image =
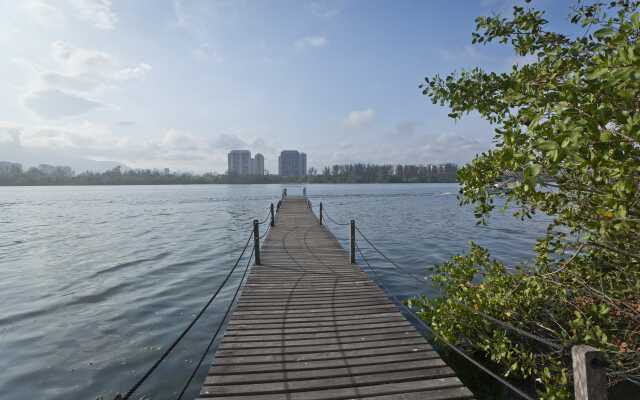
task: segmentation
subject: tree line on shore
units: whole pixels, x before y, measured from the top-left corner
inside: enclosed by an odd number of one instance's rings
[[[217,184],[288,183],[418,183],[441,182],[456,182],[457,165],[451,163],[436,165],[397,165],[351,164],[335,165],[323,168],[321,174],[314,168],[310,168],[307,176],[297,177],[285,177],[277,175],[266,175],[232,176],[225,174],[210,173],[198,174],[179,172],[173,172],[168,169],[130,169],[119,166],[103,172],[94,172],[88,171],[77,174],[69,167],[43,164],[25,169],[19,163],[0,162],[0,185],[8,186],[19,185],[150,185],[177,184]]]

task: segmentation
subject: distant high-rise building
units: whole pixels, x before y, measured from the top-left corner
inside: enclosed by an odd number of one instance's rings
[[[228,174],[232,176],[260,175],[264,175],[264,156],[258,152],[253,159],[249,150],[233,150],[228,153]]]
[[[295,150],[285,150],[281,152],[278,160],[279,172],[279,176],[291,177],[306,176],[306,172],[307,158],[305,153],[301,153]]]
[[[300,153],[300,176],[306,176],[307,174],[307,157],[306,153]]]
[[[251,166],[251,152],[248,150],[233,150],[228,153],[228,174],[232,176],[236,176],[249,175]]]
[[[257,153],[252,160],[252,172],[251,170],[252,175],[256,175],[260,176],[264,175],[264,157],[261,153]]]

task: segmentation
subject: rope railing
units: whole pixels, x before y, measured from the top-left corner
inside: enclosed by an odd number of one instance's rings
[[[438,336],[435,331],[422,320],[413,310],[408,307],[392,293],[388,291],[387,292],[404,311],[413,317],[416,322],[424,329],[431,333],[434,336],[439,337],[442,342],[449,348],[472,364],[522,398],[528,400],[536,400],[536,399],[506,380],[501,376],[497,374],[481,363],[469,355],[462,349],[457,346]],[[356,242],[355,246],[361,258],[376,277],[379,282],[381,280],[376,270],[368,260]]]
[[[238,282],[236,289],[232,298],[228,305],[224,315],[216,330],[202,354],[198,362],[187,381],[185,383],[180,393],[176,399],[181,400],[185,394],[207,355],[225,323],[232,308],[236,300],[243,283],[244,282],[252,259],[254,255],[254,250],[252,250],[249,256],[249,258],[245,266],[242,276]]]
[[[213,302],[217,296],[229,280],[237,268],[245,253],[253,236],[253,231],[248,238],[239,256],[233,266],[229,271],[222,282],[216,290],[193,319],[180,334],[145,373],[131,387],[124,395],[118,394],[115,396],[114,400],[128,400],[153,373],[158,367],[170,354],[199,320]],[[249,260],[249,263],[253,254],[253,250]]]
[[[201,309],[187,326],[146,372],[131,387],[124,395],[117,394],[113,400],[128,400],[153,373],[158,367],[171,353],[203,315],[227,283],[238,267],[246,252],[252,239],[254,239],[254,246],[251,251],[241,279],[239,281],[233,298],[229,304],[222,320],[201,356],[198,362],[177,398],[179,400],[183,397],[201,365],[216,339],[226,320],[241,288],[249,268],[252,259],[256,259],[256,264],[259,265],[259,242],[267,236],[275,222],[274,206],[271,204],[265,217],[260,221],[253,219],[254,228],[245,243],[239,256],[232,267],[216,290]],[[262,235],[258,235],[258,226],[266,223],[270,222],[269,226]],[[286,197],[286,189],[283,194],[283,198]]]
[[[261,225],[269,221],[270,221],[271,217],[271,210],[268,210],[267,215],[263,218],[265,219],[260,220],[258,223]]]
[[[505,321],[503,321],[474,309],[463,303],[456,302],[454,303],[478,315],[504,328],[518,333],[524,336],[558,350],[562,351],[566,350],[563,346],[536,335],[532,334]],[[390,258],[384,253],[355,225],[355,229],[370,247],[375,251],[386,261],[390,264],[400,273],[412,279],[421,284],[425,283],[424,279],[418,277],[407,271],[396,262]],[[345,226],[351,223],[346,223],[342,224],[338,223],[329,216],[326,210],[326,207],[323,208],[323,213],[326,218],[335,224]]]
[[[344,223],[338,222],[329,215],[326,211],[326,206],[323,210],[323,216],[328,220],[334,224],[340,226],[347,226],[351,224],[348,222]]]
[[[267,213],[263,219],[258,221],[260,225],[270,221],[271,216],[271,212],[270,208],[267,208]],[[248,220],[245,220],[240,224],[245,223],[253,223],[253,220],[254,222],[256,218],[252,218]]]
[[[259,238],[261,240],[262,240],[267,236],[271,229],[270,225],[265,231],[265,232],[260,235]]]
[[[545,338],[533,334],[504,321],[498,319],[473,308],[463,303],[454,301],[450,299],[454,304],[458,305],[475,314],[495,324],[538,342],[560,351],[565,351],[566,348]],[[424,284],[424,279],[419,278],[407,271],[392,260],[385,254],[369,239],[364,234],[357,226],[356,230],[360,235],[369,245],[398,271],[406,276],[410,277],[420,283]]]

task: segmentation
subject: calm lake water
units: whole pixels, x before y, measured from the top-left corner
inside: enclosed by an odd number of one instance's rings
[[[0,187],[0,371],[0,399],[94,399],[101,396],[109,400],[118,392],[125,392],[185,327],[223,279],[248,236],[252,219],[265,217],[269,203],[278,201],[283,185],[198,185],[190,186],[52,187]],[[545,223],[541,219],[526,225],[508,214],[495,216],[488,227],[476,226],[471,209],[458,207],[456,184],[379,184],[370,185],[306,185],[315,208],[322,201],[331,217],[342,222],[354,218],[360,228],[378,247],[417,276],[425,276],[425,269],[465,250],[470,239],[491,248],[494,256],[511,263],[529,260],[534,239],[544,233]],[[139,398],[174,399],[193,368],[223,314],[235,288],[231,285],[223,291],[213,307],[140,390]],[[366,252],[381,269],[380,283],[400,297],[433,292],[426,282],[422,287]],[[194,398],[207,368],[202,368],[187,397]],[[346,227],[328,225],[339,239],[348,236]],[[286,185],[290,194],[301,194],[301,186]]]

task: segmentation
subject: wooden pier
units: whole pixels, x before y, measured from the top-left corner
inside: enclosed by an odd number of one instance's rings
[[[398,309],[357,264],[351,264],[349,255],[309,209],[305,198],[289,197],[281,204],[274,226],[261,247],[261,264],[251,267],[249,277],[231,317],[200,392],[200,398],[219,398],[229,400],[264,400],[413,399],[468,399],[474,397],[427,342],[401,314]]]

